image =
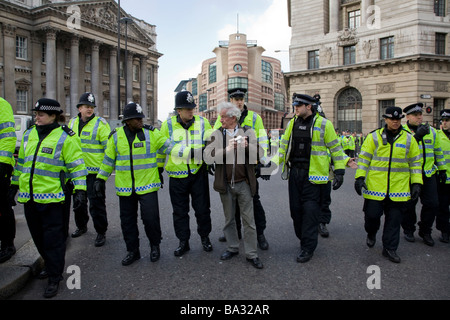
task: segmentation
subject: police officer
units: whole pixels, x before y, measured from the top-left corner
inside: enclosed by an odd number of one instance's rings
[[[0,249],[0,264],[8,260],[16,253],[16,249],[14,245],[16,230],[14,212],[9,197],[11,177],[15,163],[13,154],[14,154],[16,142],[15,125],[12,107],[6,100],[0,97],[0,240],[1,244]]]
[[[260,177],[264,180],[270,180],[270,174],[261,174],[262,168],[267,161],[267,156],[269,149],[269,142],[263,123],[262,118],[255,112],[248,110],[244,99],[247,89],[243,88],[235,88],[228,90],[230,102],[236,105],[241,111],[241,116],[239,120],[239,125],[243,127],[247,126],[255,131],[259,145],[264,151],[264,155],[261,156],[260,161],[256,169],[256,175],[258,179]],[[260,200],[259,189],[259,184],[257,180],[257,187],[256,192],[253,197],[255,221],[257,230],[257,235],[258,247],[263,250],[267,250],[269,247],[268,241],[265,237],[264,232],[266,228],[266,218],[265,211]],[[239,238],[241,238],[241,223],[239,206],[237,204],[236,215],[236,224],[238,231]],[[220,115],[215,122],[214,129],[219,129],[222,125]],[[220,237],[220,241],[226,241],[226,237]]]
[[[388,258],[392,262],[399,263],[401,260],[396,251],[399,244],[401,219],[406,203],[411,199],[417,199],[422,185],[421,162],[421,156],[417,142],[407,131],[402,129],[401,120],[404,116],[400,107],[388,107],[384,116],[386,123],[384,127],[373,131],[368,135],[362,147],[358,162],[358,167],[355,177],[355,190],[360,195],[364,194],[365,229],[367,233],[366,245],[372,248],[376,242],[376,234],[380,227],[381,215],[385,214],[382,240],[383,244],[382,255]]]
[[[440,242],[449,243],[450,227],[450,221],[449,223],[450,215],[449,209],[450,201],[450,109],[445,109],[440,112],[441,122],[441,130],[438,130],[438,139],[440,139],[440,144],[443,152],[446,172],[446,180],[443,179],[443,175],[439,175],[440,177],[438,185],[439,209],[436,219],[436,229],[441,231]]]
[[[446,180],[445,165],[442,150],[440,146],[440,139],[437,139],[437,133],[435,129],[427,124],[423,124],[423,103],[415,103],[404,108],[403,111],[406,115],[407,121],[403,126],[407,131],[413,134],[418,143],[423,159],[423,164],[422,168],[423,174],[423,185],[421,189],[420,199],[422,204],[422,207],[418,224],[419,228],[419,235],[423,240],[426,245],[433,246],[434,241],[431,235],[432,228],[438,209],[437,179],[444,181]],[[408,208],[402,221],[402,225],[405,239],[410,242],[414,242],[414,231],[416,230],[415,223],[417,222],[416,207],[418,200],[409,201]]]
[[[276,165],[283,163],[282,174],[282,179],[289,179],[289,198],[291,217],[293,221],[296,236],[300,239],[300,252],[297,258],[297,262],[304,263],[311,259],[318,243],[318,232],[320,208],[321,185],[327,183],[329,179],[329,166],[328,151],[329,149],[334,166],[334,173],[333,190],[337,190],[342,185],[345,172],[344,154],[338,141],[332,122],[317,114],[313,106],[316,100],[311,96],[303,94],[295,94],[293,98],[293,105],[295,109],[295,116],[289,123],[281,140],[280,151],[272,160]]]
[[[209,252],[213,250],[209,237],[212,228],[211,219],[208,172],[203,159],[203,150],[212,130],[210,123],[206,118],[194,115],[195,103],[190,91],[181,91],[175,95],[175,108],[177,115],[171,117],[162,124],[161,131],[162,135],[170,139],[171,143],[168,152],[169,156],[165,168],[169,178],[169,190],[173,211],[173,219],[175,234],[179,241],[179,245],[174,252],[175,257],[181,256],[190,250],[189,240],[191,235],[189,221],[190,197],[192,198],[192,206],[194,210],[197,223],[197,231],[201,239],[201,243],[204,251]],[[160,168],[165,162],[166,154],[158,154]]]
[[[126,245],[127,254],[121,262],[124,267],[141,258],[140,249],[139,233],[137,221],[138,215],[138,205],[140,205],[141,218],[143,222],[146,235],[150,243],[150,260],[155,263],[160,257],[161,228],[160,223],[158,196],[157,192],[161,186],[161,181],[159,176],[156,153],[167,149],[168,143],[158,130],[151,126],[142,124],[144,117],[142,106],[131,101],[124,107],[122,120],[123,126],[112,131],[108,140],[105,156],[94,184],[94,190],[98,197],[105,197],[105,182],[115,169],[115,181],[116,193],[119,197],[119,205],[122,234]]]
[[[37,101],[34,109],[35,113],[36,125],[27,130],[24,134],[20,149],[12,183],[15,187],[15,191],[19,190],[18,202],[23,203],[26,220],[33,240],[45,263],[45,274],[48,278],[48,285],[45,290],[44,297],[49,298],[56,295],[64,270],[66,245],[65,194],[64,189],[68,179],[72,180],[75,192],[74,201],[74,207],[85,205],[87,200],[86,189],[86,179],[87,171],[82,157],[81,144],[80,140],[72,130],[65,126],[61,127],[58,122],[59,115],[63,112],[58,101],[52,99],[42,98]]]
[[[95,98],[92,93],[88,92],[82,94],[77,105],[79,112],[78,116],[71,119],[68,126],[81,138],[81,143],[84,161],[88,171],[87,182],[87,192],[89,203],[89,212],[92,218],[97,235],[94,244],[97,247],[103,246],[106,240],[105,235],[108,224],[106,208],[105,197],[97,197],[93,189],[95,178],[98,173],[103,160],[109,135],[111,131],[108,123],[101,117],[95,116],[94,109],[96,106]],[[87,231],[87,225],[89,218],[87,205],[74,212],[77,229],[70,235],[74,238],[79,237]]]

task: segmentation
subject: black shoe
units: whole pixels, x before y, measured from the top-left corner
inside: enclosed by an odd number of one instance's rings
[[[187,241],[180,241],[179,243],[179,247],[174,251],[174,255],[178,257],[183,255],[185,253],[190,250],[189,241],[185,240]]]
[[[268,250],[269,246],[269,245],[264,235],[263,234],[258,236],[257,237],[258,247],[262,250]]]
[[[127,266],[131,264],[135,261],[140,259],[141,258],[139,249],[134,251],[129,251],[126,256],[122,261],[122,265],[125,266]]]
[[[307,262],[312,258],[313,254],[312,252],[309,252],[305,250],[301,250],[301,251],[297,258],[297,262],[303,263]]]
[[[106,239],[105,234],[98,233],[95,242],[95,247],[100,247],[104,245],[106,241]]]
[[[151,247],[150,258],[151,262],[155,262],[159,260],[160,256],[160,246],[158,245],[151,245]]]
[[[449,237],[449,233],[442,232],[440,237],[439,240],[444,243],[448,243],[450,242]]]
[[[420,232],[419,231],[419,236],[422,238],[424,243],[429,246],[434,246],[435,243],[431,236],[431,234],[424,234]]]
[[[43,296],[46,298],[51,298],[57,295],[59,286],[59,282],[49,282],[48,285],[45,290]]]
[[[213,250],[212,244],[211,243],[209,237],[205,236],[207,237],[201,237],[201,241],[202,245],[204,251],[209,252]]]
[[[43,279],[47,279],[49,275],[48,274],[47,269],[44,267],[41,271],[37,276],[37,278],[42,280]]]
[[[220,236],[222,237],[219,237],[218,241],[219,239],[219,242],[226,242],[227,241],[225,236]]]
[[[329,230],[328,232],[327,227],[325,223],[320,223],[318,229],[320,235],[325,238],[329,236]]]
[[[249,259],[251,258],[246,258],[246,260],[252,264],[252,266],[258,269],[262,269],[263,267],[263,265],[259,258],[257,257],[258,258]]]
[[[223,260],[228,260],[232,258],[234,256],[238,255],[239,252],[233,252],[226,250],[228,251],[226,251],[221,255],[220,259]]]
[[[0,263],[3,263],[7,261],[16,253],[16,249],[14,245],[3,248],[3,249],[0,250]]]
[[[367,236],[366,243],[369,248],[375,247],[374,246],[376,242],[376,235],[370,235],[368,234]]]
[[[408,242],[415,242],[415,240],[414,233],[412,232],[405,232],[404,237]]]
[[[87,232],[87,227],[83,227],[85,228],[77,228],[71,235],[72,238],[76,238],[81,236],[83,234]]]
[[[386,257],[391,261],[395,263],[400,263],[401,261],[400,257],[397,254],[395,250],[390,250],[383,248],[382,255]]]

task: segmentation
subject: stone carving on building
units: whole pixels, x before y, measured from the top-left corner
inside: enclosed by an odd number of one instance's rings
[[[369,41],[364,41],[363,48],[363,49],[365,53],[366,59],[369,59],[371,50],[372,50],[373,40],[367,40]]]
[[[338,46],[349,46],[357,44],[359,41],[356,34],[356,29],[347,28],[345,29],[339,33],[338,38]]]
[[[327,47],[325,55],[326,55],[326,60],[328,64],[331,64],[332,56],[333,56],[333,52],[331,47]]]
[[[395,93],[396,87],[395,88],[395,83],[383,83],[377,85],[377,94],[394,93]]]
[[[434,84],[434,88],[436,92],[449,92],[449,82],[441,81],[435,81]]]

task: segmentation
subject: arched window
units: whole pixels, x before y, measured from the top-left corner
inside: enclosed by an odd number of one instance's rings
[[[362,132],[362,97],[360,93],[357,89],[353,88],[349,88],[341,92],[339,96],[337,101],[338,105],[338,123],[337,127],[341,131],[348,130],[354,132]]]

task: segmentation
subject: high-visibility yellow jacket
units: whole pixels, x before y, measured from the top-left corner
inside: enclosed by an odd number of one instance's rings
[[[0,97],[0,163],[10,164],[8,165],[14,166],[15,162],[14,158],[14,154],[16,142],[15,125],[12,107],[6,100]]]
[[[99,172],[100,166],[103,160],[108,138],[111,130],[109,125],[104,118],[96,116],[89,121],[83,128],[81,132],[79,132],[79,127],[80,117],[78,116],[71,119],[68,126],[80,137],[84,161],[89,174],[96,174]]]
[[[247,116],[246,116],[241,125],[242,127],[246,126],[255,130],[257,141],[259,145],[264,151],[264,155],[260,156],[260,162],[264,164],[268,163],[269,146],[269,142],[266,131],[264,127],[262,119],[260,115],[253,111],[248,110]],[[222,127],[220,120],[221,118],[219,114],[214,126],[214,129],[218,129]]]
[[[355,178],[364,177],[367,185],[367,190],[363,190],[363,198],[381,201],[387,197],[394,201],[402,202],[410,200],[411,196],[410,191],[410,184],[418,183],[423,185],[422,172],[422,157],[417,143],[415,139],[410,133],[405,130],[401,130],[392,145],[385,139],[385,128],[380,128],[369,134],[362,145],[358,160],[358,168],[356,171]]]
[[[349,140],[346,136],[342,136],[341,139],[341,145],[344,151],[349,149]]]
[[[183,178],[187,177],[189,173],[196,174],[203,164],[202,155],[203,157],[203,150],[213,130],[208,120],[201,116],[195,115],[195,120],[187,130],[183,128],[181,124],[177,120],[177,116],[173,116],[164,122],[161,127],[161,134],[168,139],[170,139],[170,144],[167,151],[168,157],[165,169],[169,177],[178,178]],[[166,153],[158,152],[158,166],[163,167],[166,161]]]
[[[108,140],[105,156],[99,171],[96,177],[106,181],[115,169],[116,173],[115,180],[116,195],[120,196],[129,196],[134,192],[139,195],[157,191],[161,186],[161,182],[159,176],[157,162],[157,152],[161,149],[163,151],[167,149],[169,142],[157,129],[149,126],[144,126],[143,131],[145,139],[141,141],[137,134],[131,146],[131,148],[123,126],[118,128],[112,132]]]
[[[65,200],[63,186],[70,178],[74,185],[74,190],[82,190],[86,191],[86,178],[87,172],[82,155],[80,139],[69,129],[64,130],[61,126],[54,129],[40,142],[38,134],[35,125],[26,131],[23,136],[13,177],[12,184],[19,186],[18,202],[25,203],[31,200],[31,192],[34,201],[43,204],[62,202]]]
[[[355,150],[356,148],[355,139],[351,134],[347,139],[348,149],[351,150]]]
[[[343,151],[335,132],[332,122],[324,118],[319,115],[315,115],[311,129],[312,142],[311,147],[311,151],[309,171],[309,182],[317,184],[326,184],[329,180],[329,171],[330,159],[328,153],[328,149],[331,153],[331,157],[335,170],[345,169],[345,166],[348,160]],[[292,135],[294,123],[298,117],[294,116],[289,122],[286,130],[281,139],[279,154],[270,159],[278,165],[283,162],[282,175],[286,172],[291,151],[292,151]]]
[[[423,162],[422,166],[423,172],[427,177],[433,176],[436,172],[436,170],[445,170],[445,166],[443,153],[440,144],[440,139],[437,139],[437,133],[436,128],[430,127],[430,133],[424,136],[422,140],[418,144],[423,158]],[[414,134],[409,128],[407,124],[403,124],[403,128],[410,133],[414,135]]]
[[[447,177],[446,184],[450,184],[450,140],[446,134],[441,130],[437,130],[437,137],[440,141],[441,148],[443,152],[445,167]]]

